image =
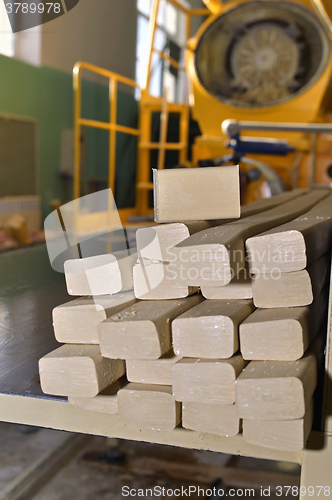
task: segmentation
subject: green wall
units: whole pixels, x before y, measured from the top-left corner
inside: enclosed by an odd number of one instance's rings
[[[136,138],[126,134],[118,133],[116,144],[116,167],[115,198],[118,208],[122,208],[134,206],[135,202],[136,147]],[[86,173],[87,177],[108,177],[109,132],[104,130],[88,128],[83,128],[87,137],[86,166]],[[105,121],[109,121],[108,87],[102,85],[98,85],[85,80],[82,86],[82,114],[84,118]],[[119,124],[133,128],[137,128],[138,124],[138,105],[133,93],[127,93],[122,89],[118,91],[117,114],[117,119]]]
[[[49,203],[53,198],[62,198],[61,184],[59,178],[60,152],[60,133],[62,128],[72,128],[73,104],[72,81],[71,75],[59,72],[45,67],[39,68],[5,56],[0,56],[0,113],[4,113],[37,119],[37,139],[39,170],[39,187],[42,198],[42,204],[43,218],[50,212]]]
[[[55,198],[63,199],[63,193],[59,177],[60,159],[60,145],[61,129],[73,127],[73,104],[72,75],[45,67],[36,67],[8,57],[0,55],[0,113],[37,119],[37,132],[40,192],[42,200],[43,218],[50,212],[49,202]],[[136,158],[135,139],[127,139],[124,134],[118,134],[117,141],[117,163],[116,200],[119,207],[134,205],[134,198],[135,164]],[[97,176],[107,176],[108,142],[108,134],[104,131],[88,131],[87,168],[87,174]],[[84,80],[83,85],[83,112],[84,117],[104,120],[108,120],[108,91],[107,87]],[[134,127],[137,125],[137,103],[133,96],[123,92],[119,92],[118,107],[118,123]]]

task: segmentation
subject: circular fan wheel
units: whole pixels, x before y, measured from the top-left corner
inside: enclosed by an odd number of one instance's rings
[[[300,56],[301,49],[296,40],[290,38],[281,27],[272,23],[260,23],[259,25],[249,28],[241,38],[234,44],[230,56],[230,64],[233,77],[231,84],[235,91],[233,95],[239,102],[258,102],[262,104],[288,97],[298,85],[295,78],[299,70]]]

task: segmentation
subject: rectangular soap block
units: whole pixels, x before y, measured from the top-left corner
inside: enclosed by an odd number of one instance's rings
[[[135,303],[136,299],[133,292],[129,291],[110,296],[83,297],[72,300],[53,309],[53,327],[56,340],[61,343],[86,344],[99,344],[97,325],[102,321]]]
[[[318,373],[318,365],[323,353],[324,337],[324,329],[322,329],[304,357],[296,361],[251,361],[239,376],[235,384],[235,397],[237,413],[240,418],[246,419],[269,420],[292,420],[304,418],[306,408],[312,398],[315,389],[317,385]]]
[[[247,269],[242,269],[237,276],[235,276],[229,284],[224,286],[202,286],[201,291],[202,295],[207,299],[220,300],[220,299],[229,300],[234,300],[253,299],[252,281]]]
[[[113,383],[101,392],[95,397],[73,396],[68,396],[68,403],[77,408],[83,409],[83,410],[112,415],[116,415],[118,412],[118,401],[117,394],[120,389],[126,385],[126,381],[125,376],[119,380]]]
[[[304,214],[289,222],[269,230],[247,240],[246,243],[247,252],[251,267],[260,272],[271,272],[276,266],[282,272],[292,272],[302,270],[315,260],[328,251],[331,245],[332,227],[332,196],[329,195]]]
[[[241,216],[239,181],[239,166],[225,166],[223,167],[193,168],[153,170],[154,182],[154,206],[156,222],[169,222],[237,218]]]
[[[328,290],[324,289],[321,293],[314,301],[312,305],[304,307],[295,307],[268,309],[258,309],[246,319],[240,326],[240,346],[242,354],[245,360],[266,361],[295,361],[301,358],[312,341],[315,337],[327,314],[328,298]]]
[[[136,232],[137,253],[140,259],[144,259],[152,261],[168,262],[170,260],[169,251],[173,247],[187,238],[192,234],[210,227],[213,222],[203,221],[194,221],[186,223],[180,222],[166,224],[160,224],[150,227],[139,228]]]
[[[74,345],[66,344],[48,354],[39,360],[39,370],[41,387],[44,393],[59,396],[74,396],[93,397],[125,374],[125,364],[123,360],[106,359],[101,356],[99,346],[95,345]]]
[[[172,326],[173,346],[175,354],[184,357],[219,359],[230,358],[239,348],[239,336],[238,334],[239,324],[254,311],[254,306],[251,300],[206,300],[189,310],[174,320]]]
[[[170,279],[165,279],[165,271],[166,265],[162,263],[153,263],[144,259],[139,263],[136,264],[133,269],[134,291],[136,298],[143,300],[162,300],[184,298],[198,291],[198,287],[190,287],[183,285],[174,285]]]
[[[156,301],[140,301],[135,304],[102,322],[98,326],[100,344],[102,355],[108,358],[127,359],[158,359],[164,354],[170,350],[172,346],[171,331],[171,323],[176,317],[197,304],[204,299],[198,294],[184,299]]]
[[[171,387],[159,385],[147,385],[130,383],[118,392],[119,421],[125,425],[138,427],[140,429],[149,429],[163,431],[171,431],[181,422],[181,404],[176,402],[173,397]]]
[[[80,259],[73,259],[67,260],[64,264],[65,275],[68,294],[75,296],[93,296],[111,294],[132,289],[133,287],[132,269],[137,259],[136,248],[102,255],[97,255]]]
[[[304,447],[309,436],[313,421],[313,401],[306,410],[304,418],[293,420],[269,420],[243,419],[243,438],[248,442],[252,444],[282,451],[297,452],[301,451]]]
[[[253,298],[255,306],[260,308],[297,307],[310,305],[313,301],[321,292],[329,276],[331,257],[329,252],[309,265],[307,269],[292,272],[280,273],[277,267],[274,273],[269,273],[257,274],[253,280]]]
[[[126,367],[127,377],[130,382],[145,384],[160,385],[172,385],[172,371],[173,367],[181,358],[180,356],[176,356],[171,349],[170,351],[157,360],[126,360]]]
[[[173,395],[177,401],[216,404],[233,404],[235,401],[235,381],[245,366],[246,364],[241,355],[238,354],[227,360],[214,360],[202,359],[184,358],[174,365],[173,370]]]
[[[229,437],[233,437],[239,433],[240,429],[240,420],[237,415],[235,405],[210,404],[206,403],[191,403],[187,402],[182,404],[182,426],[187,429],[198,431],[198,432],[209,433],[221,436]]]

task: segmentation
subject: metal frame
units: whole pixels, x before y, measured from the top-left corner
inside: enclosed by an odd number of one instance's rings
[[[135,208],[120,210],[120,215],[123,220],[129,215],[145,215],[151,212],[149,205],[149,191],[153,189],[150,179],[151,172],[150,159],[150,152],[153,148],[159,150],[158,168],[163,168],[166,150],[178,150],[180,161],[187,159],[188,146],[189,104],[185,103],[179,104],[164,102],[165,98],[157,99],[148,94],[151,75],[152,54],[155,53],[170,65],[180,71],[186,71],[185,67],[166,54],[154,48],[155,31],[158,27],[157,20],[160,0],[152,0],[151,13],[149,23],[148,61],[145,84],[143,89],[133,80],[96,66],[85,62],[76,63],[73,70],[74,88],[74,174],[73,199],[79,198],[81,193],[80,185],[81,181],[81,157],[80,144],[81,130],[82,126],[109,130],[109,155],[108,186],[114,193],[116,165],[116,133],[121,132],[135,136],[139,138],[137,160],[137,187]],[[109,84],[110,121],[106,122],[82,118],[82,74],[83,70],[108,78]],[[141,90],[140,113],[139,127],[135,129],[117,124],[117,96],[118,82]],[[187,16],[186,21],[186,38],[191,37],[192,17],[212,15],[208,9],[188,9],[177,0],[167,0]],[[168,117],[170,113],[179,113],[180,127],[180,137],[178,143],[166,143]],[[153,112],[161,112],[162,131],[159,142],[151,142],[151,121]]]
[[[330,486],[330,494],[325,496],[331,496],[332,484],[331,466],[332,462],[332,389],[331,385],[332,375],[332,268],[331,266],[329,303],[328,312],[327,338],[325,354],[325,373],[324,390],[322,414],[321,432],[312,431],[310,435],[306,448],[302,451],[301,470],[301,487],[318,486]],[[301,493],[299,500],[304,500],[308,498],[308,494]]]

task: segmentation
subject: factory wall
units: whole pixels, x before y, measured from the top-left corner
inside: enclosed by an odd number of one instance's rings
[[[22,32],[17,42],[24,38],[24,47],[29,46],[29,61],[36,63],[31,65],[16,59],[0,55],[0,113],[37,119],[39,174],[39,183],[42,202],[43,218],[50,212],[49,202],[55,198],[63,199],[63,191],[59,175],[60,163],[60,141],[62,128],[73,128],[73,99],[72,70],[75,63],[79,60],[90,62],[132,78],[135,77],[136,18],[136,1],[129,0],[98,0],[98,9],[95,2],[90,0],[80,0],[78,6],[63,16],[42,26],[40,35],[36,36],[36,28]],[[135,139],[128,140],[122,133],[117,136],[117,165],[116,196],[119,207],[132,205],[134,201],[135,159]],[[86,131],[87,142],[85,167],[87,175],[103,177],[107,175],[108,147],[108,135],[106,131]],[[107,120],[109,111],[108,98],[108,90],[105,82],[84,81],[83,90],[83,113],[85,117]],[[137,103],[133,95],[122,89],[119,91],[118,118],[121,123],[136,127],[137,119]],[[16,182],[25,182],[23,177]],[[18,50],[17,57],[22,56]],[[29,40],[35,42],[29,45]]]
[[[78,60],[86,61],[131,78],[135,79],[136,39],[136,27],[137,21],[136,0],[80,0],[77,6],[65,15],[53,21],[42,26],[42,37],[41,60],[42,65],[46,65],[67,72],[71,72],[74,65]]]
[[[50,212],[49,203],[53,198],[62,198],[61,186],[59,178],[60,148],[60,133],[62,128],[70,128],[72,124],[72,111],[73,105],[71,76],[48,68],[39,68],[5,56],[0,56],[0,113],[37,119],[37,131],[40,192],[42,196],[42,207],[44,215]],[[24,182],[24,178],[16,179],[18,183]]]
[[[0,56],[0,113],[10,114],[37,119],[38,130],[39,180],[43,217],[49,213],[51,200],[55,198],[63,199],[63,190],[59,174],[60,164],[60,141],[62,128],[73,128],[73,107],[72,70],[75,63],[80,59],[132,78],[135,76],[137,10],[135,0],[98,0],[98,9],[94,0],[80,0],[79,4],[71,11],[61,17],[43,25],[37,34],[35,29],[22,32],[17,41],[17,47],[29,47],[29,58],[31,65],[14,58]],[[118,207],[134,205],[136,152],[135,143],[136,139],[117,133],[117,170],[115,195]],[[96,131],[86,130],[87,146],[85,153],[85,176],[107,177],[108,155],[108,133],[100,130]],[[85,80],[83,88],[83,113],[86,118],[107,120],[109,111],[107,82]],[[138,106],[134,96],[125,89],[121,89],[119,93],[118,112],[118,119],[121,124],[133,127],[137,126]],[[194,7],[201,6],[201,0],[190,0]],[[23,57],[19,50],[16,56]],[[23,178],[16,182],[24,182]]]
[[[5,56],[0,56],[0,113],[37,119],[37,133],[40,193],[42,198],[43,218],[50,212],[50,201],[55,198],[63,199],[63,192],[59,175],[60,163],[60,147],[61,129],[73,127],[73,102],[72,79],[71,74],[44,67],[39,68]],[[119,207],[134,204],[135,145],[127,140],[123,134],[119,134],[117,141],[117,169],[116,198]],[[107,176],[108,140],[107,134],[103,131],[92,131],[87,135],[86,167],[88,175],[101,176]],[[83,87],[84,104],[83,113],[87,118],[108,119],[108,91],[106,87],[85,80]],[[121,123],[135,126],[137,118],[137,104],[133,96],[119,91],[118,114]],[[16,181],[24,183],[24,177]]]

